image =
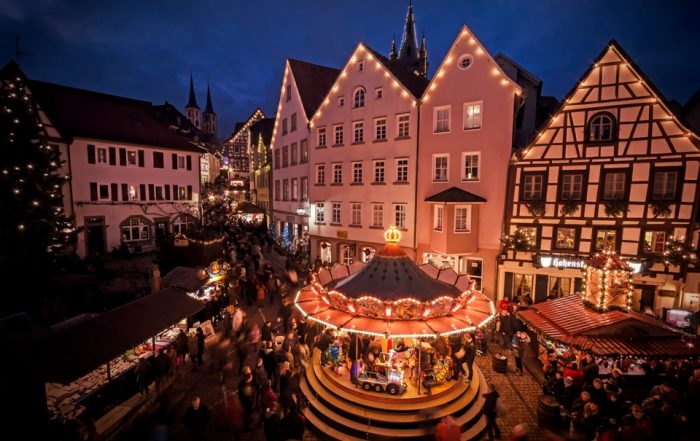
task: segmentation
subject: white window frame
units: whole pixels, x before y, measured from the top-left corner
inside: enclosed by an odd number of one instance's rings
[[[384,203],[372,203],[372,211],[373,209],[372,218],[372,227],[383,227],[384,207]]]
[[[353,162],[352,165],[352,181],[350,181],[354,184],[362,184],[363,182],[363,163],[361,162]]]
[[[387,121],[386,117],[382,117],[374,119],[375,135],[375,140],[380,141],[387,140]],[[381,126],[382,130],[379,130]],[[382,137],[378,136],[382,134]]]
[[[454,227],[453,229],[455,234],[464,233],[471,233],[471,217],[472,205],[454,205]],[[464,228],[458,228],[461,224],[458,224],[458,216],[461,210],[465,210],[464,221]]]
[[[351,204],[351,225],[359,226],[362,225],[362,203],[359,203],[355,202]]]
[[[132,216],[124,220],[129,220],[129,225],[123,225],[120,227],[121,239],[122,242],[126,243],[142,241],[150,239],[151,236],[150,231],[150,225],[144,222],[143,223],[143,219],[137,216]],[[125,238],[125,230],[128,230],[129,238]],[[134,231],[139,236],[134,239]],[[136,223],[133,222],[135,219]]]
[[[319,127],[317,133],[317,143],[318,147],[324,147],[327,145],[326,128],[324,127]]]
[[[670,170],[658,169],[653,171],[652,184],[652,200],[657,201],[671,201],[675,199],[677,191],[680,172],[677,170]],[[670,182],[669,176],[674,175],[674,180]],[[660,192],[657,184],[661,186]],[[661,179],[657,178],[662,175]]]
[[[408,178],[409,170],[408,158],[397,158],[395,161],[395,182],[399,182],[403,183],[405,182],[409,182]],[[399,179],[405,171],[405,179]],[[405,160],[406,164],[400,164]]]
[[[324,223],[325,221],[325,203],[323,202],[318,202],[316,203],[315,204],[315,223]]]
[[[179,216],[178,216],[173,220],[172,227],[173,233],[180,233],[184,234],[186,232],[190,230],[190,227],[194,227],[196,223],[196,219],[194,217],[184,214]]]
[[[335,184],[342,184],[343,178],[343,164],[341,163],[335,163],[331,164],[333,165],[332,169],[333,177],[332,183]]]
[[[468,182],[479,182],[481,174],[480,172],[481,164],[481,151],[473,151],[471,152],[462,152],[461,165],[461,180]],[[466,174],[467,161],[467,157],[473,157],[475,156],[477,157],[476,178],[469,178]]]
[[[397,228],[402,229],[406,229],[407,211],[408,203],[394,203],[394,224]]]
[[[465,131],[480,130],[483,126],[483,101],[476,101],[464,103],[463,108],[463,130]],[[479,105],[478,125],[468,127],[469,117],[467,113],[469,107],[473,107]]]
[[[373,183],[384,183],[386,178],[386,169],[385,167],[386,161],[382,159],[380,160],[373,160]],[[382,179],[377,179],[379,177]]]
[[[364,108],[366,101],[366,91],[364,87],[357,87],[353,92],[353,109]]]
[[[331,223],[334,224],[341,224],[342,220],[342,206],[341,202],[332,202],[331,208],[332,210],[331,215]]]
[[[109,165],[109,152],[107,147],[101,147],[97,146],[95,149],[95,163],[99,165]],[[104,156],[102,161],[101,152],[104,152]]]
[[[325,164],[316,164],[316,184],[319,185],[325,185]]]
[[[444,228],[444,205],[434,205],[434,213],[433,220],[434,218],[433,227],[434,231],[442,232]]]
[[[410,113],[400,114],[396,116],[397,132],[397,138],[410,138]]]
[[[334,146],[343,145],[344,143],[344,129],[343,124],[338,124],[333,126],[334,144],[333,143]]]
[[[433,106],[433,133],[435,134],[450,133],[451,129],[451,105],[445,105],[441,106]],[[445,110],[448,112],[447,119],[447,130],[438,130],[438,113]]]
[[[437,183],[449,182],[449,154],[432,154],[432,182]],[[442,162],[441,159],[445,159],[444,170],[444,179],[437,179],[443,176],[438,176],[438,161]]]
[[[625,196],[627,182],[627,173],[621,169],[611,169],[609,170],[604,170],[603,177],[603,200],[622,200]],[[619,179],[612,179],[610,189],[608,185],[608,179],[615,175],[622,176],[621,184],[621,189],[616,188],[620,185]]]
[[[353,122],[353,143],[360,143],[364,142],[364,122],[362,121],[355,121],[357,122]]]

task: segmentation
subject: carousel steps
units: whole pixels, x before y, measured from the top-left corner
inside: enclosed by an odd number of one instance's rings
[[[418,424],[428,422],[434,422],[448,415],[453,415],[465,410],[474,400],[478,391],[480,395],[487,391],[480,386],[486,382],[481,375],[477,375],[469,386],[465,385],[459,388],[460,392],[457,399],[445,405],[439,407],[437,411],[433,412],[429,416],[418,412],[402,413],[386,411],[381,411],[355,404],[356,400],[350,401],[340,398],[322,384],[315,375],[308,375],[302,389],[306,397],[313,396],[326,405],[337,409],[341,409],[343,413],[371,420],[376,424],[388,425],[392,426],[406,424]],[[484,400],[480,396],[476,399]]]
[[[481,438],[485,430],[486,430],[487,422],[486,416],[481,416],[477,422],[471,427],[466,431],[461,433],[460,441],[469,441],[479,439]]]
[[[308,408],[304,408],[302,412],[308,423],[309,423],[317,430],[317,434],[321,435],[321,439],[328,439],[342,441],[367,441],[366,438],[362,438],[354,437],[339,431],[325,423],[320,419]]]

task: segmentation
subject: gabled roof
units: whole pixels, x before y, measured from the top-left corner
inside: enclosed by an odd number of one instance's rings
[[[222,144],[215,133],[206,133],[202,130],[195,127],[176,107],[166,101],[164,104],[153,106],[155,117],[169,126],[171,130],[175,130],[179,134],[198,143],[203,144],[205,149],[212,153],[221,153],[222,149]]]
[[[294,59],[287,59],[294,78],[295,83],[301,99],[307,119],[310,119],[318,108],[330,89],[340,72],[340,70],[303,61]]]
[[[271,142],[275,121],[275,118],[264,118],[250,125],[251,140],[254,144],[258,142],[258,137],[262,135],[262,141],[265,146],[269,146]]]
[[[117,96],[35,80],[29,80],[28,85],[39,104],[62,136],[68,138],[81,137],[151,146],[202,152],[202,149],[186,138],[174,132],[156,118],[154,106],[150,102]]]
[[[493,58],[500,67],[500,61],[506,62],[512,65],[518,70],[520,74],[527,78],[533,85],[538,86],[542,86],[542,80],[538,77],[533,74],[516,62],[502,52],[500,52]],[[512,78],[513,80],[517,82],[517,78]]]
[[[452,187],[450,188],[428,197],[424,200],[427,202],[442,203],[484,203],[488,201],[484,198],[464,190],[457,187]]]
[[[253,121],[258,113],[259,112],[263,118],[265,117],[264,113],[260,108],[256,108],[251,114],[245,121],[241,121],[236,123],[231,138],[226,142],[235,142],[235,138],[243,131],[243,129],[250,125]]]
[[[365,48],[375,56],[392,75],[417,99],[421,97],[429,83],[427,78],[417,75],[398,60],[391,60],[368,46],[364,45]]]

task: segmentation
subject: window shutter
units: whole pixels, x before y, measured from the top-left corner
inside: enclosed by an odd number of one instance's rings
[[[514,276],[513,278],[514,273],[510,272],[505,272],[504,283],[504,297],[511,298],[512,298],[513,293],[512,288],[513,290],[513,282]]]
[[[547,298],[548,284],[548,275],[536,275],[535,287],[534,300],[533,298],[534,303],[544,302]]]
[[[126,149],[124,148],[119,148],[119,160],[120,166],[126,166]]]
[[[154,168],[164,168],[164,160],[163,153],[159,152],[153,152],[153,164]]]
[[[179,190],[178,185],[173,185],[173,199],[175,200],[179,200]]]
[[[121,184],[122,194],[122,199],[123,201],[127,201],[129,200],[128,189],[128,185],[123,183]]]
[[[190,155],[187,155],[186,158],[186,164],[187,170],[192,170],[192,159]]]
[[[138,150],[138,166],[140,167],[144,167],[145,165],[144,154],[144,150]]]
[[[148,185],[149,189],[149,200],[155,200],[155,189],[154,184],[150,184]]]
[[[91,182],[90,185],[90,200],[93,201],[97,201],[98,199],[98,194],[97,183]]]
[[[177,158],[177,154],[172,154],[172,167],[173,169],[177,169],[178,167]]]
[[[188,200],[192,200],[193,190],[192,185],[188,185],[187,188],[187,198]]]
[[[171,200],[170,195],[170,185],[166,184],[164,185],[165,191],[165,200]]]
[[[114,183],[113,182],[110,186],[111,198],[112,201],[117,201],[119,200],[118,195],[118,184]]]
[[[146,201],[146,185],[144,184],[140,184],[139,188],[140,198],[142,201]]]
[[[88,159],[88,163],[93,164],[97,163],[96,162],[96,150],[94,145],[88,144],[87,147]]]
[[[116,165],[116,148],[114,147],[109,147],[109,164],[112,165]]]

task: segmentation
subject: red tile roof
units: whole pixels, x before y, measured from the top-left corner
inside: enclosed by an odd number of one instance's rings
[[[340,70],[294,59],[288,59],[294,78],[307,118],[310,119],[316,111],[332,86],[340,72]]]

